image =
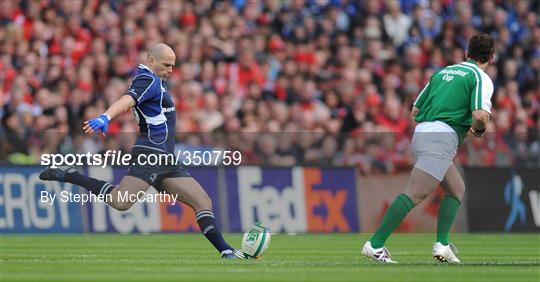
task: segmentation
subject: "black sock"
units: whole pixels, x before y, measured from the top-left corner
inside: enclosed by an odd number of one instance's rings
[[[207,210],[204,210],[197,212],[196,217],[198,223],[201,231],[205,236],[219,252],[223,254],[229,251],[232,252],[233,248],[225,241],[218,226],[217,226],[215,218],[212,211]]]
[[[68,173],[65,176],[65,181],[82,187],[88,190],[96,195],[106,195],[111,192],[111,190],[115,188],[113,185],[105,181],[100,180],[86,176],[78,172]]]

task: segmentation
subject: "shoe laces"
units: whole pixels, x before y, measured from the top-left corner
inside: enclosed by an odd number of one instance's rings
[[[379,255],[377,255],[377,259],[381,260],[382,259],[387,259],[391,260],[391,255],[389,251],[386,247],[382,247],[384,248],[381,250]]]
[[[239,250],[235,250],[233,253],[235,256],[241,259],[246,259],[246,257],[243,252]]]
[[[456,248],[454,244],[450,243],[448,244],[450,248],[454,254],[458,254],[459,252],[457,248]]]
[[[58,170],[59,169],[66,173],[72,173],[77,171],[76,169],[70,166],[66,165],[62,166],[58,166]]]

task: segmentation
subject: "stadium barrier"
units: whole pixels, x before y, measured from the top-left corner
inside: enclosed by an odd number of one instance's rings
[[[193,167],[188,170],[201,184],[212,199],[217,219],[226,231],[237,232],[245,230],[252,222],[261,221],[275,232],[301,233],[308,232],[374,232],[390,202],[402,189],[407,177],[407,173],[392,175],[370,175],[357,177],[354,168],[303,167],[283,168],[241,166],[228,168],[206,167]],[[40,166],[2,166],[0,177],[0,229],[2,233],[47,233],[116,232],[123,233],[190,232],[199,231],[192,210],[183,204],[166,202],[139,202],[126,212],[119,212],[101,202],[86,203],[43,200],[41,192],[46,191],[59,197],[60,193],[88,194],[85,190],[68,183],[44,182],[38,179]],[[505,231],[516,232],[540,230],[540,169],[517,169],[474,168],[466,167],[464,173],[467,189],[467,195],[454,224],[454,231]],[[401,232],[431,232],[435,231],[438,206],[443,194],[439,190],[412,211],[397,230]],[[87,174],[116,184],[125,173],[125,168],[92,168],[83,170]]]
[[[188,170],[199,181],[213,200],[213,205],[218,220],[226,231],[238,232],[245,230],[255,221],[261,221],[274,232],[302,233],[307,232],[356,232],[360,230],[356,190],[356,171],[351,168],[330,168],[308,167],[279,168],[246,166],[228,168],[214,167],[193,167]],[[3,233],[69,233],[92,232],[148,233],[161,232],[184,232],[199,231],[192,210],[184,204],[165,202],[139,202],[126,212],[119,212],[101,202],[90,202],[86,203],[60,200],[61,192],[68,193],[90,195],[85,190],[68,183],[45,182],[38,179],[40,166],[3,166],[0,175],[2,185],[0,191],[0,227]],[[92,167],[84,170],[85,174],[118,184],[127,169],[117,167],[98,168]],[[57,195],[55,202],[43,195]]]
[[[540,232],[540,169],[524,168],[519,169],[497,168],[477,168],[467,167],[465,170],[465,180],[468,185],[467,194],[467,204],[469,231],[494,232],[499,232],[503,231],[510,232]]]

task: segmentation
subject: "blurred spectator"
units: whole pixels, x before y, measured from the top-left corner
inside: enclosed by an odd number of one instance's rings
[[[111,147],[128,151],[138,127],[129,112],[111,122],[109,140],[105,143],[98,138],[82,136],[81,123],[100,114],[127,90],[134,69],[144,61],[146,48],[157,42],[165,42],[174,48],[178,62],[167,84],[176,102],[178,145],[226,147],[241,150],[246,163],[290,166],[303,163],[333,165],[357,165],[363,173],[400,171],[413,163],[408,150],[408,140],[413,128],[408,116],[412,103],[433,72],[445,65],[462,62],[469,38],[476,32],[489,32],[497,41],[497,61],[487,71],[495,83],[493,119],[485,139],[466,142],[457,160],[472,165],[540,165],[540,30],[540,1],[309,1],[33,1],[0,1],[0,114],[2,121],[0,144],[0,161],[15,163],[37,163],[42,152],[98,152]]]

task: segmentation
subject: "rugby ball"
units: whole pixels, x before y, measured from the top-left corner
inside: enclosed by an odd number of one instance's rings
[[[252,258],[260,258],[267,249],[270,243],[271,238],[271,234],[268,228],[261,225],[261,223],[257,222],[244,234],[242,242],[242,250],[245,256]]]

